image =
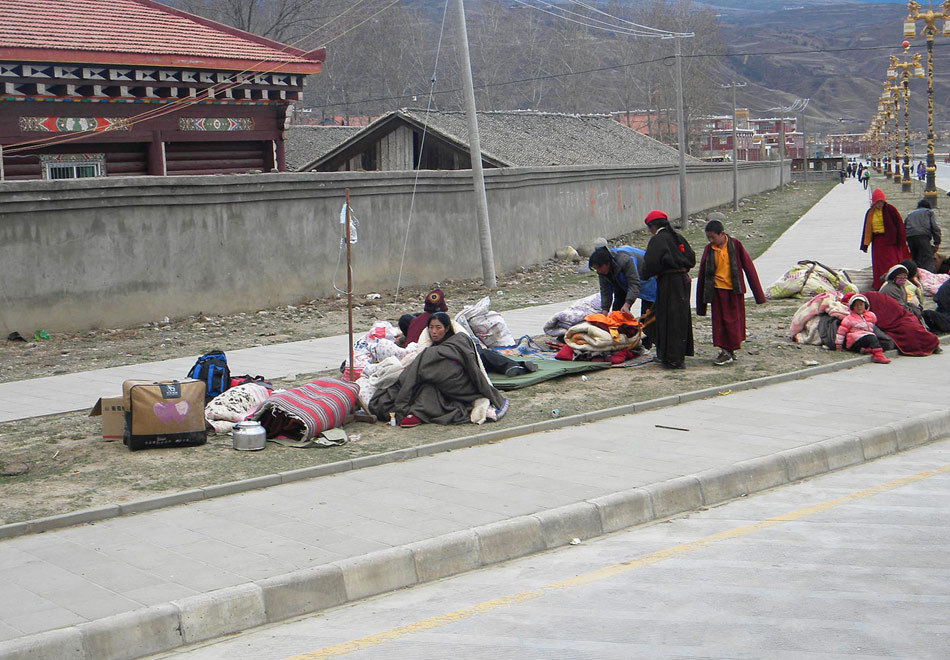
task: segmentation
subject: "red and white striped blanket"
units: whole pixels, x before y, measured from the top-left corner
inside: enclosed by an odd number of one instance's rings
[[[342,425],[344,418],[354,410],[359,387],[354,383],[326,377],[292,389],[275,392],[266,400],[252,417],[263,425],[267,433],[267,438],[288,438],[305,441],[312,440],[324,431]]]

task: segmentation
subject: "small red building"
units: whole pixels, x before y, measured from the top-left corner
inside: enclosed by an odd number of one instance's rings
[[[291,104],[300,100],[307,76],[321,71],[325,49],[306,52],[148,0],[3,0],[0,21],[0,138],[3,179],[75,178],[92,176],[198,174],[285,170],[283,133]]]

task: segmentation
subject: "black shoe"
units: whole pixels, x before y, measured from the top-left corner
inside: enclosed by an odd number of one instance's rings
[[[678,369],[685,369],[685,364],[681,360],[680,362],[662,361],[661,363],[664,368],[673,370]]]
[[[528,370],[524,367],[520,365],[515,365],[510,367],[506,370],[504,375],[507,377],[517,377],[528,373]]]
[[[519,364],[525,369],[527,373],[533,373],[538,371],[538,366],[535,362],[529,361],[523,361]]]

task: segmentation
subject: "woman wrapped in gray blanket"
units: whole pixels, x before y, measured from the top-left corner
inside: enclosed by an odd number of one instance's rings
[[[376,392],[369,404],[370,412],[382,421],[387,421],[391,411],[401,426],[407,428],[417,426],[422,423],[457,424],[473,421],[479,423],[487,417],[498,419],[507,411],[508,401],[493,387],[484,371],[472,339],[462,332],[455,332],[448,314],[441,312],[431,315],[427,329],[432,345],[426,348],[408,365],[395,383]]]

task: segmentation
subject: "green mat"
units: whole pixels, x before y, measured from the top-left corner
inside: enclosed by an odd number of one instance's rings
[[[509,377],[498,374],[489,374],[492,383],[498,390],[513,390],[537,384],[544,381],[570,374],[575,374],[608,368],[612,365],[608,363],[597,362],[567,361],[543,359],[539,360],[524,360],[528,362],[532,362],[538,366],[538,371],[515,377]]]

